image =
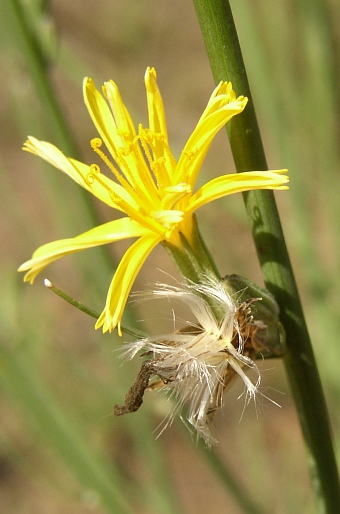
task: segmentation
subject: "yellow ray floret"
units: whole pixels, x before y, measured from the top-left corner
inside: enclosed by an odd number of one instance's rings
[[[106,82],[101,93],[90,78],[85,78],[83,87],[85,103],[99,135],[91,141],[91,147],[103,162],[110,176],[103,174],[97,163],[89,165],[67,157],[52,144],[29,137],[23,149],[46,160],[102,201],[126,216],[99,226],[75,237],[46,244],[37,249],[30,260],[20,266],[19,271],[27,271],[24,280],[32,283],[37,275],[48,265],[61,257],[78,251],[128,238],[138,238],[124,255],[115,273],[108,291],[105,307],[96,324],[105,331],[119,327],[127,299],[136,276],[148,255],[157,244],[166,241],[181,247],[180,232],[190,241],[194,211],[213,200],[233,193],[258,189],[287,189],[287,170],[259,171],[224,175],[211,180],[195,191],[196,179],[211,143],[217,132],[234,116],[242,112],[248,100],[242,96],[237,97],[230,82],[221,82],[214,90],[202,115],[187,142],[177,162],[170,150],[164,108],[154,68],[148,68],[145,77],[149,124],[148,128],[140,125],[136,128],[124,103],[116,84],[112,81]]]

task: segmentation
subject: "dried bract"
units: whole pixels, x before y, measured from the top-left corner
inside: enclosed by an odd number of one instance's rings
[[[143,396],[146,389],[156,389],[165,392],[174,399],[172,407],[162,426],[161,432],[171,423],[177,413],[181,414],[183,407],[187,407],[186,419],[197,432],[197,437],[202,437],[209,447],[216,442],[210,431],[209,425],[215,413],[223,405],[223,394],[226,387],[235,376],[241,377],[245,386],[245,400],[246,404],[255,399],[259,389],[261,378],[259,370],[254,360],[256,354],[265,349],[262,338],[256,336],[266,328],[262,321],[252,316],[252,305],[261,298],[252,298],[238,304],[225,287],[225,283],[214,277],[207,277],[206,284],[182,284],[175,286],[160,284],[153,292],[153,298],[164,298],[180,300],[188,306],[196,318],[196,323],[188,325],[176,332],[143,339],[126,345],[125,354],[130,359],[140,352],[147,357],[134,383],[126,395],[124,406],[115,406],[114,413],[118,415],[136,411],[143,402]],[[245,372],[248,368],[256,372],[256,379],[252,382]],[[222,312],[221,316],[215,314]]]

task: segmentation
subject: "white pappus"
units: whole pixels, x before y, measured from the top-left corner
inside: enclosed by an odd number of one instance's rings
[[[158,283],[152,294],[152,298],[166,298],[170,300],[179,300],[189,307],[196,319],[196,324],[188,323],[185,328],[170,334],[165,334],[149,337],[125,345],[124,355],[130,359],[140,352],[147,357],[136,380],[125,397],[125,405],[121,407],[115,405],[115,415],[136,411],[142,403],[144,392],[147,388],[161,390],[174,399],[171,409],[163,423],[161,433],[173,420],[175,415],[179,414],[183,420],[196,430],[198,437],[202,437],[209,447],[216,443],[209,426],[212,418],[217,409],[222,407],[224,389],[236,374],[243,380],[245,387],[245,400],[246,404],[255,399],[259,389],[261,377],[258,367],[252,358],[262,346],[256,338],[256,332],[266,327],[262,322],[254,319],[251,313],[251,305],[260,298],[249,300],[240,304],[228,292],[222,280],[207,275],[205,284],[186,283],[173,286]],[[244,368],[250,368],[256,371],[255,383],[245,374]],[[186,420],[181,412],[186,408]]]

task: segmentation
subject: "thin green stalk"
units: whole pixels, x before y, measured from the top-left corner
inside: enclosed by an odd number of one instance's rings
[[[76,157],[77,153],[77,149],[62,112],[56,98],[55,91],[53,90],[49,76],[49,62],[48,64],[42,50],[39,46],[39,42],[34,33],[32,33],[27,14],[19,0],[4,0],[2,7],[2,13],[6,22],[11,24],[12,34],[16,41],[17,46],[21,51],[25,60],[26,66],[34,83],[38,97],[44,110],[44,116],[48,121],[50,132],[55,139],[54,143],[62,147],[66,154]]]
[[[92,317],[98,320],[100,313],[96,311],[82,303],[76,300],[66,293],[58,288],[47,279],[44,280],[44,285],[54,293],[60,297],[79,310]],[[122,325],[121,330],[124,334],[128,334],[137,339],[144,339],[148,335],[139,330]]]
[[[273,193],[269,191],[252,191],[244,195],[246,208],[266,286],[274,295],[280,307],[281,319],[287,334],[287,354],[284,359],[285,364],[297,408],[308,453],[308,460],[314,489],[318,502],[319,512],[335,513],[339,511],[340,499],[339,477],[333,448],[328,415],[321,383],[302,309]],[[229,2],[225,0],[193,0],[205,41],[215,81],[230,80],[238,93],[249,97],[249,104],[242,115],[235,117],[228,125],[229,137],[237,171],[263,170],[268,169],[264,152],[236,30]]]

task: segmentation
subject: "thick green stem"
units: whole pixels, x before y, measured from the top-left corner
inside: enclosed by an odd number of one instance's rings
[[[215,263],[199,231],[195,215],[193,215],[192,224],[192,231],[189,242],[183,234],[180,234],[182,246],[181,248],[167,242],[163,242],[163,245],[173,259],[184,278],[195,283],[205,283],[207,274],[214,275],[220,279],[220,276]]]
[[[292,390],[298,410],[300,421],[308,452],[308,461],[320,512],[335,513],[339,511],[340,499],[339,477],[333,448],[328,415],[321,383],[302,309],[273,193],[269,191],[253,191],[244,194],[246,208],[266,286],[274,295],[280,308],[282,321],[287,335],[287,354],[284,360]],[[225,0],[193,0],[205,41],[215,81],[226,80],[232,81],[237,94],[243,94],[250,99],[245,111],[241,115],[234,117],[228,125],[229,137],[237,171],[263,170],[267,169],[267,165],[242,56],[229,2]]]

